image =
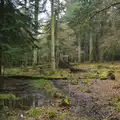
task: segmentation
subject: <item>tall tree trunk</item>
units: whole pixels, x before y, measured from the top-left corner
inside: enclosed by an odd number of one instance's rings
[[[55,71],[55,35],[54,34],[55,30],[53,29],[55,29],[54,24],[54,0],[51,0],[51,67],[52,71]]]
[[[33,66],[36,66],[37,64],[37,48],[34,47],[33,50]]]
[[[24,0],[25,4],[25,14],[27,14],[27,0]]]
[[[26,73],[27,69],[28,63],[28,58],[27,53],[25,53],[25,57],[24,66],[24,70]],[[27,0],[24,0],[25,4],[25,14],[27,15],[28,14],[27,7]]]
[[[115,54],[115,47],[113,45],[112,52],[112,64],[114,64],[114,60]]]
[[[35,30],[36,28],[36,34],[38,32],[38,21],[39,7],[39,1],[37,0],[35,0],[35,11],[34,15],[35,19],[35,28],[36,26]],[[34,47],[33,50],[33,66],[37,65],[38,61],[38,49]],[[36,41],[34,41],[34,44],[36,44]],[[37,36],[38,35],[36,35],[36,36]]]
[[[76,39],[78,43],[78,63],[81,63],[81,46],[80,37],[77,33],[76,35]]]
[[[4,0],[1,0],[0,5],[0,20],[1,18],[0,22],[0,26],[2,26],[4,25]],[[2,51],[3,53],[2,48],[2,44],[1,46],[3,37],[1,37],[0,40],[0,75],[2,75]],[[3,27],[1,27],[1,28],[2,28]]]
[[[92,32],[90,34],[90,40],[89,53],[89,61],[92,62],[93,62],[94,58],[94,44]]]
[[[59,41],[58,37],[59,29],[59,23],[58,25],[59,19],[59,0],[57,0],[57,7],[55,11],[55,37],[56,49],[55,48],[56,52],[56,66],[58,69],[60,56],[59,49]]]
[[[104,55],[103,50],[101,50],[100,46],[98,52],[99,50],[99,61],[102,62],[103,62],[104,58]],[[100,39],[104,34],[104,30],[103,26],[104,26],[102,22],[100,24]]]
[[[103,62],[104,58],[104,53],[102,49],[99,54],[100,55],[99,58],[100,62]]]
[[[39,8],[39,0],[35,0],[35,14],[34,12],[35,18],[35,23],[36,31],[38,31],[38,20]]]
[[[95,61],[98,62],[99,62],[99,55],[100,57],[99,50],[99,38],[101,38],[97,35],[96,34],[95,41]]]
[[[0,45],[0,75],[2,75],[2,47]]]

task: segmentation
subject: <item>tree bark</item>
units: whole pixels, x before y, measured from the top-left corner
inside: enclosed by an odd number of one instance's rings
[[[54,31],[55,33],[54,21],[55,17],[54,16],[54,0],[51,0],[51,67],[52,71],[55,71],[55,38]]]
[[[59,41],[58,37],[59,29],[59,23],[58,25],[59,19],[59,0],[57,0],[57,7],[55,11],[55,36],[56,50],[56,66],[58,69],[59,65],[60,56],[59,49]]]
[[[101,51],[100,53],[100,62],[103,62],[103,59],[104,55]]]
[[[81,46],[80,37],[77,33],[76,38],[76,39],[78,43],[78,63],[81,63]]]
[[[99,62],[99,55],[100,57],[99,52],[99,38],[101,38],[97,35],[96,34],[95,41],[95,61],[98,62]]]
[[[2,74],[2,53],[1,44],[0,47],[0,77]]]
[[[38,20],[39,8],[39,0],[35,0],[35,14],[34,12],[35,18],[35,22],[36,32],[38,29]]]
[[[90,40],[89,53],[89,61],[92,62],[93,62],[94,58],[94,43],[92,33],[91,31],[90,36]]]
[[[0,26],[3,26],[4,24],[4,0],[1,0],[0,7],[0,20],[1,18],[0,22]],[[1,46],[2,42],[2,38],[3,40],[2,36],[0,39],[0,75],[2,75],[2,44]]]
[[[35,10],[34,14],[35,20],[35,24],[36,34],[38,32],[38,21],[39,7],[39,1],[37,0],[35,0]],[[38,49],[34,47],[33,50],[33,66],[37,65],[38,61]],[[36,44],[35,40],[34,43],[35,44]],[[36,35],[36,36],[37,36],[38,35]]]
[[[103,62],[104,56],[103,49],[102,51],[100,47],[98,48],[99,54],[99,62]],[[104,30],[103,27],[104,26],[102,22],[100,24],[100,38],[104,35],[104,31],[102,30]]]
[[[33,66],[36,66],[37,64],[37,48],[33,48]]]

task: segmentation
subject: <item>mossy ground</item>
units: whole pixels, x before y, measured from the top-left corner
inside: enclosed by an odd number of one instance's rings
[[[57,90],[54,86],[50,80],[45,80],[41,79],[39,80],[32,80],[30,81],[30,85],[34,87],[35,88],[42,89],[49,95],[54,96],[55,93],[57,93]]]
[[[120,88],[117,82],[119,82],[120,74],[120,66],[119,64],[101,63],[99,64],[77,64],[73,65],[75,68],[87,70],[85,71],[87,72],[71,73],[69,69],[61,70],[63,69],[57,70],[55,71],[57,72],[52,73],[48,71],[47,70],[45,74],[40,74],[37,70],[37,72],[30,67],[27,72],[22,72],[19,68],[13,69],[7,69],[6,72],[7,74],[7,72],[12,75],[16,75],[35,76],[39,77],[41,76],[45,78],[43,79],[35,79],[30,81],[30,85],[38,89],[42,89],[48,94],[52,96],[56,99],[52,104],[52,105],[36,108],[29,110],[25,116],[25,118],[26,120],[32,117],[33,118],[37,118],[43,120],[51,120],[49,119],[56,120],[65,120],[63,119],[70,120],[89,120],[89,118],[82,118],[75,116],[77,115],[72,115],[72,114],[68,107],[59,107],[60,102],[66,100],[67,103],[69,103],[69,100],[63,99],[65,95],[61,94],[51,81],[46,78],[62,78],[66,77],[66,84],[70,85],[69,86],[74,88],[72,92],[75,92],[79,97],[79,93],[85,95],[89,94],[89,96],[96,97],[97,95],[99,102],[102,100],[104,100],[101,102],[108,102],[106,96],[110,97],[111,95],[113,99],[110,100],[111,103],[112,101],[112,106],[116,112],[120,113],[120,104],[118,98],[112,96],[112,92],[113,90],[109,92],[110,91],[106,89],[112,84],[113,85],[115,90],[119,91],[119,87]],[[96,83],[96,79],[106,78],[108,73],[108,71],[114,71],[116,78],[115,84],[117,84],[117,87],[115,87],[114,82],[106,80],[106,81]],[[105,120],[109,120],[107,116],[103,119]],[[92,93],[95,93],[92,95],[96,94],[96,96],[92,96],[91,92]],[[106,94],[104,97],[103,93],[106,92]],[[92,85],[93,89],[91,91],[91,87]],[[98,94],[96,90],[98,90],[99,93]],[[104,88],[99,88],[99,87],[103,87]],[[5,97],[7,96],[3,96],[1,97]],[[98,102],[97,99],[96,102]],[[101,97],[100,99],[98,98]]]
[[[17,97],[13,94],[0,94],[0,100],[6,100],[4,99],[13,100],[17,99]]]

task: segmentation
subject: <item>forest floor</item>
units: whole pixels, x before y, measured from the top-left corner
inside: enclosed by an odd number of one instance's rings
[[[12,110],[12,112],[9,111],[9,115],[8,115],[10,120],[13,120],[13,118],[16,120],[120,120],[120,67],[119,63],[113,64],[105,63],[101,63],[103,64],[78,64],[74,65],[75,70],[64,69],[58,70],[55,73],[49,74],[49,72],[40,75],[39,71],[37,70],[33,70],[29,68],[28,72],[21,72],[21,70],[16,68],[17,69],[6,70],[8,74],[9,73],[14,73],[14,78],[12,74],[8,76],[10,76],[10,79],[14,80],[15,81],[11,82],[9,84],[14,83],[25,84],[27,83],[26,79],[30,79],[29,85],[33,86],[32,91],[33,93],[33,88],[35,88],[33,94],[37,93],[38,94],[40,93],[45,95],[36,99],[35,101],[33,99],[31,108],[22,110],[18,109]],[[108,75],[110,71],[114,76],[115,74],[115,80],[112,80]],[[3,82],[7,84],[9,83],[7,81],[11,81],[7,80]],[[26,90],[28,90],[30,93],[31,89],[30,88]],[[39,100],[39,98],[42,102],[40,105]],[[0,93],[0,98],[2,98],[1,95]],[[20,78],[21,74],[23,76]],[[32,75],[32,79],[30,78]],[[41,93],[41,91],[45,91],[43,92]],[[15,77],[18,76],[19,74],[19,77]],[[33,98],[28,98],[31,99]]]

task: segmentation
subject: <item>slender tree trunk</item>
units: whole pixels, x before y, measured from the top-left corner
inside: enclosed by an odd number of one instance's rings
[[[99,52],[99,61],[102,62],[103,62],[104,58],[104,55],[103,50],[101,50],[100,46],[98,50]],[[102,22],[100,24],[100,38],[104,35],[103,26],[104,26]]]
[[[92,62],[93,62],[94,58],[94,43],[92,33],[91,31],[90,36],[90,40],[89,53],[89,61]]]
[[[51,0],[51,67],[52,71],[55,71],[55,35],[54,34],[55,30],[53,29],[55,29],[54,24],[54,0]]]
[[[37,64],[37,49],[35,48],[33,48],[33,66],[36,66]]]
[[[57,36],[58,38],[57,34],[58,30],[58,24],[57,15],[57,11],[55,11],[55,20],[54,18],[55,22],[55,49],[56,61],[56,66],[58,69],[58,41]]]
[[[27,69],[28,63],[28,58],[27,53],[25,53],[25,57],[24,66],[24,70],[26,73]],[[28,14],[27,7],[27,0],[24,0],[25,4],[25,14],[27,15]]]
[[[25,14],[27,14],[27,0],[24,0],[25,4]]]
[[[0,45],[0,75],[2,75],[2,47]]]
[[[4,0],[1,0],[0,3],[1,1],[0,6],[0,20],[1,18],[0,22],[0,26],[3,26],[4,24]],[[3,53],[2,48],[2,44],[1,46],[3,37],[1,37],[0,40],[0,75],[2,75],[2,51]]]
[[[37,0],[35,0],[35,14],[34,12],[35,21],[36,33],[38,32],[38,21],[39,7],[39,1]],[[33,50],[33,66],[37,65],[38,61],[38,49],[34,47]],[[35,44],[36,44],[35,40],[34,43]],[[36,34],[36,36],[37,36],[37,35]]]
[[[100,36],[96,35],[95,42],[95,58],[96,62],[99,62],[99,55],[100,57],[99,50],[99,37]]]
[[[34,12],[35,16],[35,22],[36,32],[38,29],[38,20],[39,8],[39,0],[35,0],[35,14]]]
[[[55,11],[55,34],[56,48],[56,66],[58,69],[60,57],[59,48],[59,41],[58,37],[59,31],[59,22],[58,24],[59,20],[59,0],[57,0],[57,7]]]
[[[112,64],[114,64],[114,63],[115,51],[113,46],[112,53]]]
[[[23,71],[27,72],[28,70],[28,57],[27,53],[25,53],[25,57],[24,66],[24,70]]]
[[[103,62],[104,55],[102,51],[100,52],[100,56],[99,59],[100,57],[100,62]]]
[[[81,46],[80,37],[77,33],[76,38],[76,39],[78,43],[78,63],[81,63]]]

